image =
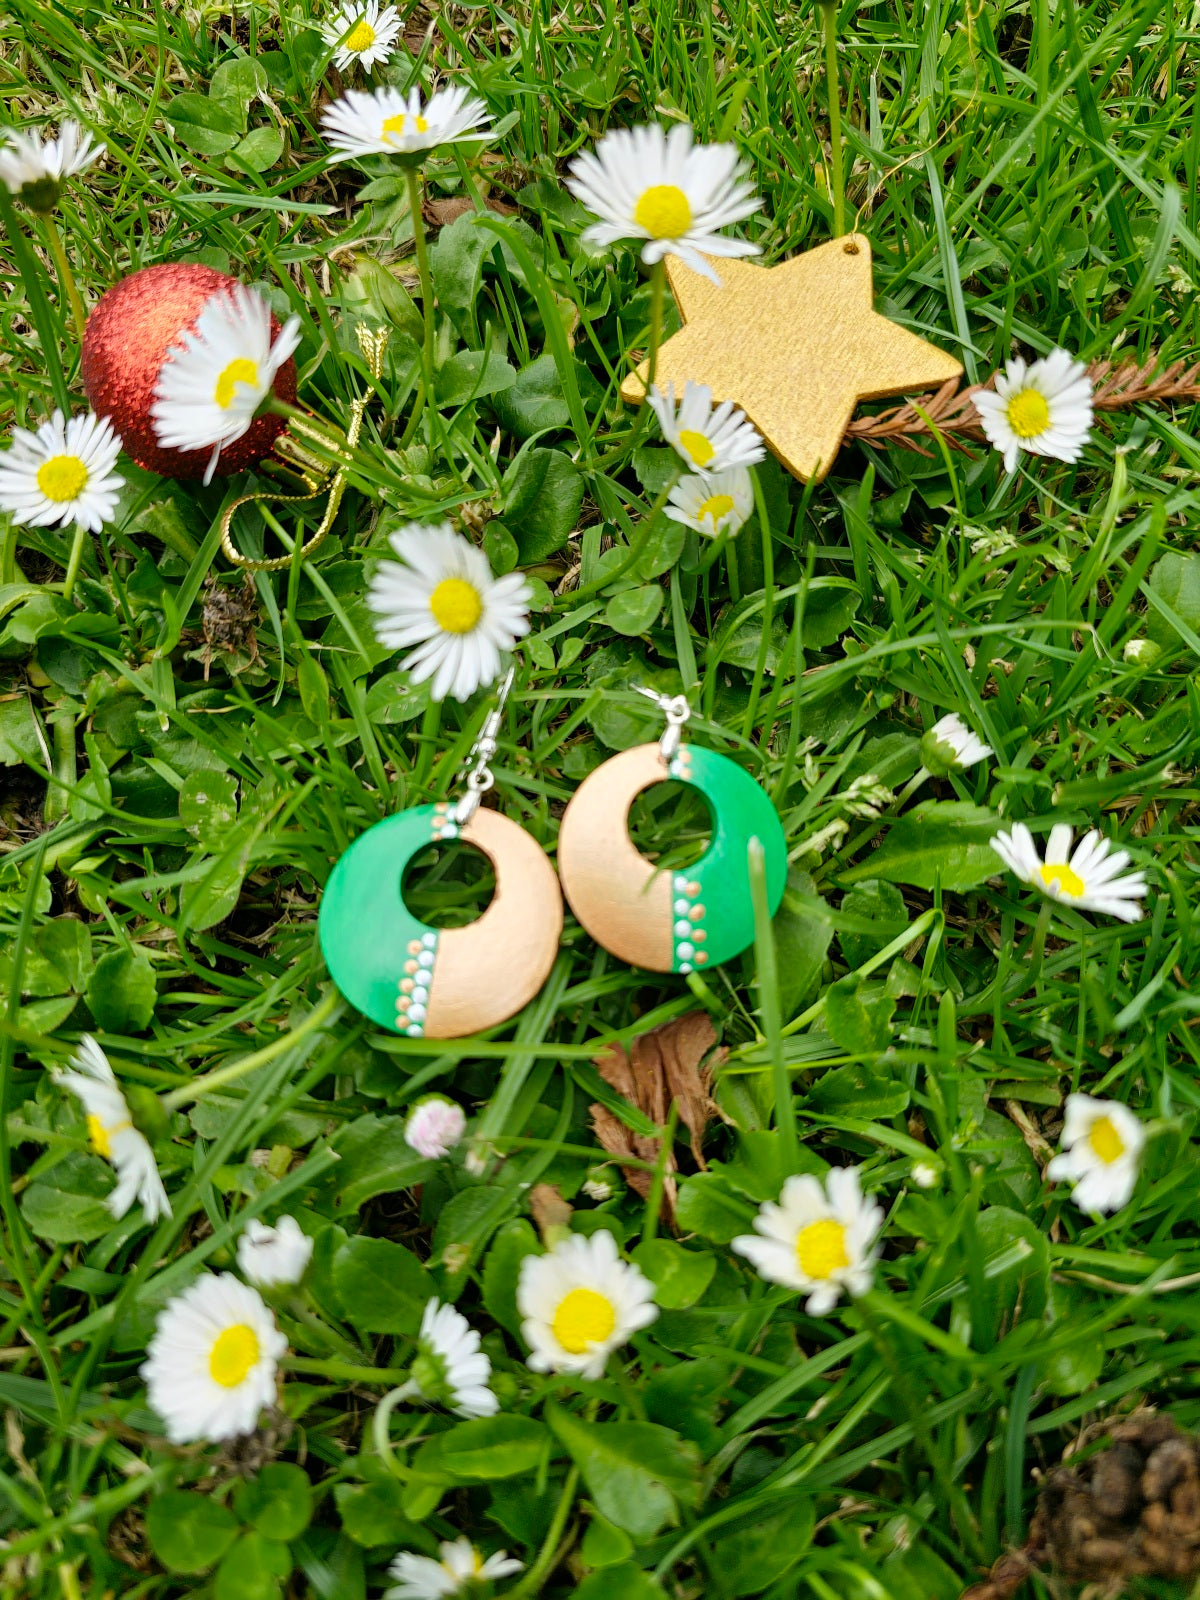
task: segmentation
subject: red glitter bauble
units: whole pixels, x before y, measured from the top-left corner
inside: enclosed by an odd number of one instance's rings
[[[175,263],[147,267],[125,278],[102,297],[88,320],[82,348],[82,374],[85,390],[96,413],[111,419],[127,454],[143,468],[182,480],[203,478],[212,452],[207,448],[185,452],[159,444],[151,412],[156,384],[169,349],[194,325],[205,303],[215,292],[234,287],[235,280],[211,268],[196,264]],[[287,425],[283,418],[267,414],[255,420],[244,435],[221,450],[216,472],[228,475],[251,467],[272,451],[275,440]],[[276,375],[273,393],[284,402],[295,403],[297,382],[295,362],[289,358]],[[272,338],[280,333],[280,322],[271,315]]]

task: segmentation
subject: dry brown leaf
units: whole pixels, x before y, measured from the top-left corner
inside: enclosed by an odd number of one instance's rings
[[[713,1069],[725,1052],[714,1052],[716,1034],[708,1014],[696,1011],[636,1038],[628,1052],[622,1046],[611,1046],[594,1059],[601,1074],[614,1090],[657,1124],[665,1125],[672,1100],[678,1105],[680,1119],[689,1132],[692,1155],[703,1171],[702,1140],[715,1111],[710,1092]],[[594,1103],[590,1109],[595,1134],[605,1150],[619,1161],[633,1159],[657,1164],[662,1143],[658,1138],[635,1134],[608,1108]],[[678,1168],[673,1150],[668,1153],[663,1191],[663,1218],[673,1221],[677,1188],[674,1175]],[[644,1199],[649,1193],[653,1176],[640,1168],[621,1167],[629,1186]]]
[[[475,210],[474,203],[466,197],[455,196],[439,199],[426,199],[421,206],[424,220],[432,226],[446,226],[460,217]],[[487,209],[501,215],[516,215],[519,208],[489,197],[485,202]]]
[[[529,1194],[530,1209],[535,1223],[545,1242],[548,1230],[568,1227],[574,1209],[562,1196],[554,1185],[546,1183],[534,1185]]]

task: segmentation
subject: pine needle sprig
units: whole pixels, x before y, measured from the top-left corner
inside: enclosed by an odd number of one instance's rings
[[[982,442],[986,438],[972,398],[981,391],[994,389],[994,375],[986,383],[959,389],[953,379],[934,393],[872,415],[854,417],[848,426],[845,439],[874,444],[894,444],[924,455],[932,454],[926,443],[936,429],[951,448],[965,450],[968,442]],[[1092,362],[1087,369],[1093,384],[1093,409],[1099,411],[1115,410],[1140,404],[1200,400],[1200,364],[1177,360],[1161,368],[1153,357],[1145,363],[1102,361]]]

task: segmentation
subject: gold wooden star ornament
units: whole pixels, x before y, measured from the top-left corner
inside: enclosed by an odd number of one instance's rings
[[[822,479],[829,471],[856,406],[861,401],[932,388],[962,374],[959,360],[874,311],[870,244],[864,236],[852,233],[770,268],[741,259],[709,258],[722,283],[719,287],[672,256],[666,258],[667,277],[685,325],[659,349],[654,382],[661,388],[672,382],[678,399],[687,380],[710,386],[715,402],[729,400],[742,408],[784,467],[801,480]],[[645,362],[621,384],[626,401],[644,400],[649,366]]]

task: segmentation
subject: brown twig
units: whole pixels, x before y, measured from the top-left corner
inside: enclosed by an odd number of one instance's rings
[[[953,379],[936,392],[873,415],[855,417],[848,426],[845,439],[875,444],[893,444],[928,456],[931,452],[925,443],[937,429],[952,449],[964,450],[967,442],[981,442],[985,437],[973,397],[978,391],[994,389],[994,375],[984,384],[958,389]],[[1144,363],[1097,361],[1087,367],[1093,384],[1093,410],[1114,410],[1138,404],[1200,399],[1200,363],[1177,361],[1161,368],[1154,358]]]

